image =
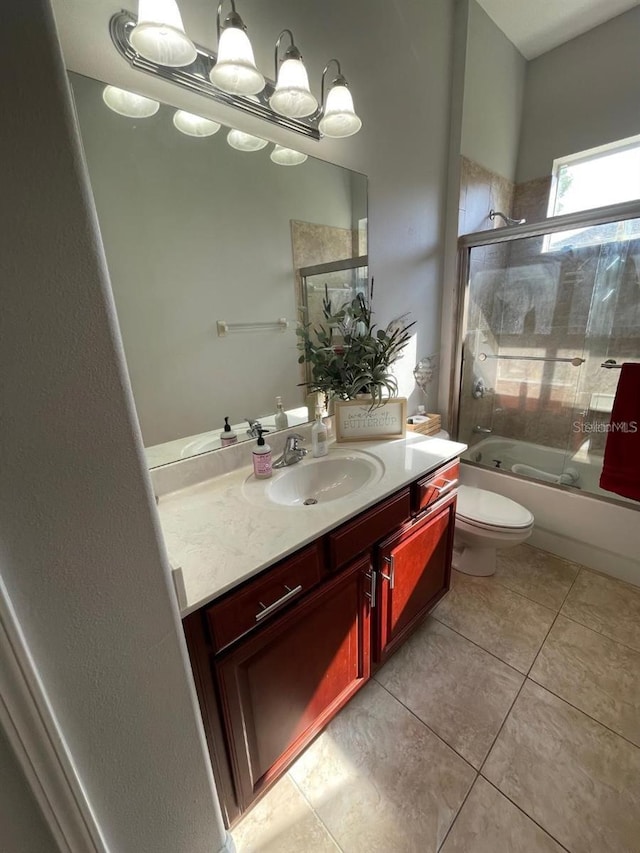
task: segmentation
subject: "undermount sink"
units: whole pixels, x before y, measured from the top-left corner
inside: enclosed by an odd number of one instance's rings
[[[252,476],[246,481],[244,491],[247,497],[282,506],[307,506],[331,502],[348,496],[379,481],[384,471],[384,465],[373,456],[363,452],[335,451],[328,456],[316,459],[307,458],[301,462],[286,468],[275,471],[272,480],[255,480]]]

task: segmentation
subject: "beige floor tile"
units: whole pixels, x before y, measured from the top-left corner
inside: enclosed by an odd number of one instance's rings
[[[300,792],[289,777],[285,775],[240,822],[232,834],[238,853],[312,853],[338,853],[339,849]]]
[[[526,682],[483,768],[483,774],[507,796],[572,853],[638,853],[640,849],[640,750],[531,681]]]
[[[640,654],[604,636],[559,615],[530,673],[531,678],[607,726],[640,746]]]
[[[556,615],[553,611],[513,592],[496,581],[495,577],[485,578],[472,577],[453,571],[452,576],[452,588],[432,613],[434,617],[525,674],[533,662]]]
[[[440,740],[376,682],[372,681],[351,701],[296,763],[290,772],[294,780],[345,853],[435,853],[476,777],[473,769]]]
[[[586,570],[582,570],[561,610],[564,615],[640,652],[640,588]]]
[[[475,767],[479,769],[525,677],[434,619],[429,619],[376,675],[376,679],[443,739]]]
[[[479,777],[459,814],[445,843],[441,849],[441,853],[562,853],[562,848],[546,833],[483,778]]]
[[[497,568],[495,578],[502,584],[512,590],[554,610],[559,610],[568,592],[580,569],[579,565],[559,558],[544,551],[523,544],[516,547],[498,551],[497,560]]]

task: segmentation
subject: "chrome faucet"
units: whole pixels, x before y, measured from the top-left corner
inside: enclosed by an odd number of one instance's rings
[[[268,431],[263,430],[261,423],[257,420],[245,417],[245,419],[249,425],[249,429],[245,432],[250,436],[257,439],[259,437],[260,431],[266,432]]]
[[[301,435],[295,433],[287,436],[283,453],[281,457],[273,464],[273,468],[278,469],[296,464],[301,461],[303,457],[307,454],[307,450],[299,446],[299,442],[304,440]]]

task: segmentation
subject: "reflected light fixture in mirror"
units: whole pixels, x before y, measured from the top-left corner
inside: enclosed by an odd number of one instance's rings
[[[338,59],[331,59],[322,72],[322,117],[319,123],[319,129],[326,136],[333,138],[342,138],[351,136],[358,132],[362,126],[362,122],[355,112],[353,99],[348,87],[347,82],[341,72],[341,67]],[[339,73],[333,80],[325,101],[325,77],[332,63],[336,64]]]
[[[138,11],[138,21],[130,36],[131,44],[141,56],[162,65],[172,67],[182,67],[192,64],[197,56],[197,51],[192,41],[186,36],[180,12],[175,0],[139,0]]]
[[[177,110],[174,114],[173,119],[173,123],[177,130],[186,135],[199,138],[208,137],[213,135],[219,131],[221,127],[219,123],[195,114],[182,110]]]
[[[159,102],[126,90],[108,84],[104,89],[102,96],[105,104],[113,111],[123,116],[134,118],[145,118],[153,116],[158,112],[159,106]]]
[[[309,157],[305,154],[292,149],[288,148],[276,144],[270,154],[270,158],[275,164],[286,166],[292,166],[299,165],[305,162]]]
[[[231,129],[227,136],[227,141],[230,146],[238,151],[249,152],[259,151],[268,145],[268,141],[236,129]]]
[[[223,2],[219,2],[217,14],[218,52],[216,63],[209,74],[211,82],[221,90],[232,95],[256,95],[265,88],[265,79],[256,66],[252,47],[246,32],[246,28],[235,7],[235,0],[230,0],[232,10],[221,26],[221,17]]]
[[[275,90],[269,101],[270,106],[275,112],[288,117],[299,118],[309,116],[316,112],[318,108],[318,102],[310,90],[307,72],[303,62],[301,53],[295,45],[292,32],[286,28],[280,33],[275,46],[275,74],[277,80]],[[290,45],[286,50],[284,59],[278,69],[279,51],[280,44],[283,36],[288,36],[290,40]]]

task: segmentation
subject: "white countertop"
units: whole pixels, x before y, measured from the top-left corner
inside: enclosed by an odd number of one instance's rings
[[[158,508],[162,530],[172,567],[181,569],[180,609],[183,617],[216,598],[271,565],[415,480],[461,454],[467,447],[463,444],[410,432],[405,439],[330,445],[329,455],[351,450],[372,454],[384,465],[384,474],[378,482],[337,500],[310,506],[280,506],[267,502],[259,504],[247,498],[243,485],[248,478],[253,479],[251,466],[247,466],[161,497]],[[289,469],[274,472],[274,479]],[[304,466],[308,458],[297,464]]]

